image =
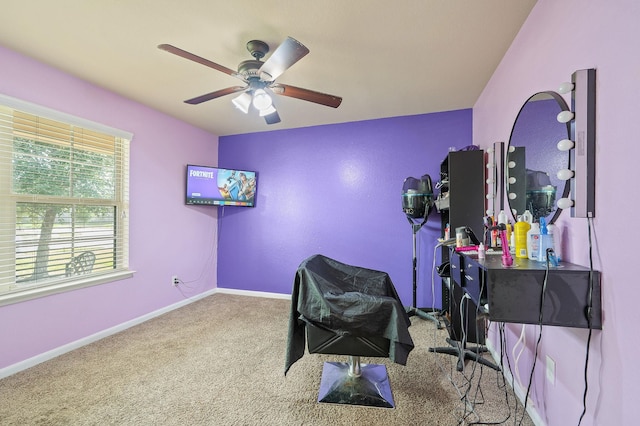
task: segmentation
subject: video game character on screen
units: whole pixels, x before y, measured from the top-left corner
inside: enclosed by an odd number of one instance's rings
[[[218,174],[218,187],[222,196],[227,199],[239,201],[252,201],[255,195],[255,186],[256,181],[255,176],[255,172],[243,172],[232,170],[226,170]]]

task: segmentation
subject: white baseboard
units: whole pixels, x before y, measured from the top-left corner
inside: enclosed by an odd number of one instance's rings
[[[506,370],[503,370],[503,375],[507,383],[514,386],[513,388],[516,395],[522,404],[524,405],[526,390],[519,383],[514,381],[510,371]],[[527,412],[535,425],[538,426],[546,426],[546,424],[531,401],[527,404]],[[500,365],[500,354],[495,349],[491,340],[486,338],[485,345],[498,365]]]
[[[217,288],[216,291],[217,293],[232,294],[245,296],[260,297],[283,299],[290,300],[292,295],[288,294],[276,293],[255,291],[243,290],[223,288]]]
[[[122,331],[156,317],[194,302],[198,300],[216,293],[218,289],[212,289],[181,301],[120,324],[67,344],[11,365],[4,368],[0,369],[0,379],[4,378],[71,351]]]

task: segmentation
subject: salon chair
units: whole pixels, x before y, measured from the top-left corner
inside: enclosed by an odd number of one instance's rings
[[[285,374],[293,364],[304,355],[306,339],[308,352],[312,353],[348,356],[347,362],[325,362],[321,379],[318,402],[393,408],[394,403],[385,365],[360,363],[361,357],[388,357],[394,362],[405,366],[408,354],[413,348],[413,342],[408,332],[409,318],[387,273],[345,264],[321,255],[315,255],[303,261],[297,271],[293,289]]]

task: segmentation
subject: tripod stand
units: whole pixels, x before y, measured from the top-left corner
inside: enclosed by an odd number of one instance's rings
[[[418,224],[413,221],[408,215],[407,218],[412,227],[413,257],[412,255],[413,267],[413,292],[412,305],[406,308],[406,311],[409,316],[417,316],[423,319],[432,321],[437,324],[438,329],[442,328],[439,320],[435,315],[423,311],[416,307],[417,303],[417,234],[422,227],[427,223],[427,215],[425,214],[424,220]]]

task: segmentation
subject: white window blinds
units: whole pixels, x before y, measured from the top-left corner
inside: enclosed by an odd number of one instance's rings
[[[128,204],[129,148],[130,134],[9,98],[0,97],[0,296],[50,287],[67,288],[81,281],[84,285],[93,278],[128,270]]]

